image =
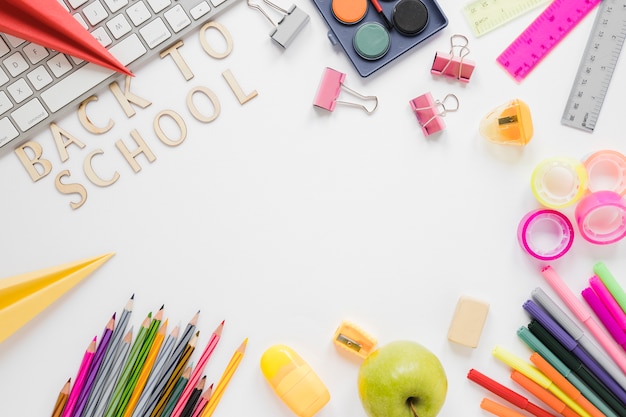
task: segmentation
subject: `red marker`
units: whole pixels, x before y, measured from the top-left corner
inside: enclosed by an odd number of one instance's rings
[[[370,0],[377,12],[382,18],[387,28],[390,30],[394,27],[393,26],[386,16],[378,0]]]

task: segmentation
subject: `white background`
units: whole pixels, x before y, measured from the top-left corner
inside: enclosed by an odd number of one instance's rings
[[[325,23],[312,2],[297,3],[312,19],[288,50],[281,50],[268,36],[271,26],[265,17],[242,2],[216,19],[231,32],[235,50],[224,60],[211,59],[201,48],[197,33],[187,38],[181,52],[196,76],[186,82],[170,58],[158,60],[136,72],[130,90],[153,103],[128,120],[107,89],[87,108],[94,123],[116,122],[113,130],[99,137],[82,129],[75,113],[58,123],[87,145],[69,147],[70,160],[62,164],[49,131],[34,137],[54,166],[51,174],[35,183],[12,152],[0,160],[0,186],[3,223],[0,235],[0,276],[11,276],[109,252],[117,254],[53,306],[0,345],[0,416],[40,417],[49,414],[62,384],[75,374],[89,340],[100,333],[111,314],[120,311],[132,293],[136,295],[132,323],[137,329],[146,314],[164,304],[169,323],[183,325],[200,309],[200,345],[203,349],[214,326],[226,319],[223,337],[205,372],[215,383],[233,352],[246,336],[249,340],[247,352],[215,415],[291,416],[263,379],[258,363],[263,350],[276,343],[289,344],[313,367],[328,387],[332,397],[319,417],[364,416],[356,390],[357,363],[339,354],[330,340],[341,320],[352,320],[377,338],[380,345],[402,338],[421,342],[439,357],[448,374],[449,392],[440,416],[484,416],[479,400],[489,394],[466,379],[467,370],[474,367],[512,388],[508,368],[490,355],[498,344],[526,358],[531,354],[514,332],[529,321],[521,306],[537,285],[553,294],[538,272],[543,264],[523,253],[515,235],[520,218],[538,205],[528,185],[532,169],[545,158],[559,156],[581,157],[603,148],[623,151],[624,63],[621,58],[593,135],[560,125],[560,119],[593,19],[593,12],[521,83],[517,83],[494,62],[498,54],[540,13],[541,7],[482,37],[474,37],[461,12],[463,2],[443,0],[439,3],[450,21],[446,29],[370,77],[361,79],[343,52],[328,42]],[[571,252],[552,264],[576,293],[586,287],[594,262],[603,261],[626,287],[626,242],[597,247],[582,240],[578,234]],[[536,132],[528,147],[515,148],[491,144],[478,134],[479,121],[492,109],[516,97],[529,104]],[[347,74],[345,85],[363,94],[378,96],[380,106],[371,116],[356,108],[338,106],[331,114],[311,105],[326,65]],[[446,337],[457,299],[466,294],[490,303],[490,310],[478,349],[451,344]],[[449,37],[456,33],[468,35],[476,71],[467,85],[429,75],[434,52],[449,50]],[[424,138],[407,101],[430,90],[436,99],[453,92],[460,100],[460,109],[444,118],[448,126],[442,134]],[[221,102],[221,115],[211,125],[195,121],[185,106],[186,94],[197,85],[212,89]],[[158,140],[152,127],[154,116],[166,109],[176,110],[188,124],[188,137],[180,146],[169,148]],[[113,145],[120,138],[131,148],[130,130],[137,129],[158,158],[152,164],[140,156],[141,171],[135,174]],[[69,206],[78,196],[61,194],[54,188],[54,177],[66,168],[72,175],[63,181],[84,184],[89,199],[76,211]],[[106,189],[90,184],[82,170],[84,157],[98,148],[105,152],[94,159],[94,168],[105,179],[118,172],[121,179]],[[241,106],[220,74],[230,68],[245,92],[257,91],[259,96]],[[573,209],[564,212],[573,219]]]

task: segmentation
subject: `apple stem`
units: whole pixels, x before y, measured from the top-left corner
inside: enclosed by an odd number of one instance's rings
[[[417,413],[411,400],[409,400],[409,407],[410,407],[412,412],[415,417],[419,417]]]

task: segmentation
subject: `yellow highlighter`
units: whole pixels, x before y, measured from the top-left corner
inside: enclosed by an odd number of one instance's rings
[[[261,371],[272,388],[279,398],[299,417],[311,417],[319,411],[330,399],[330,395],[325,385],[308,364],[290,347],[283,345],[274,345],[267,349],[262,356],[260,362]]]
[[[580,416],[585,417],[592,417],[589,413],[573,400],[547,376],[534,366],[525,361],[519,357],[500,346],[496,346],[492,352],[493,356],[509,366],[551,393]]]

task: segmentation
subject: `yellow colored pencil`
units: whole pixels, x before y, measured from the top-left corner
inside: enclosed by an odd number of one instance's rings
[[[164,340],[168,323],[167,318],[159,328],[147,357],[132,394],[125,409],[124,417],[131,417],[142,393],[161,347]]]
[[[52,412],[51,417],[60,417],[66,404],[69,397],[71,385],[71,378],[66,381],[59,393],[58,397]]]
[[[208,402],[201,415],[201,417],[210,417],[213,413],[233,375],[237,369],[243,357],[248,340],[248,338],[246,338],[235,352],[226,368]]]

